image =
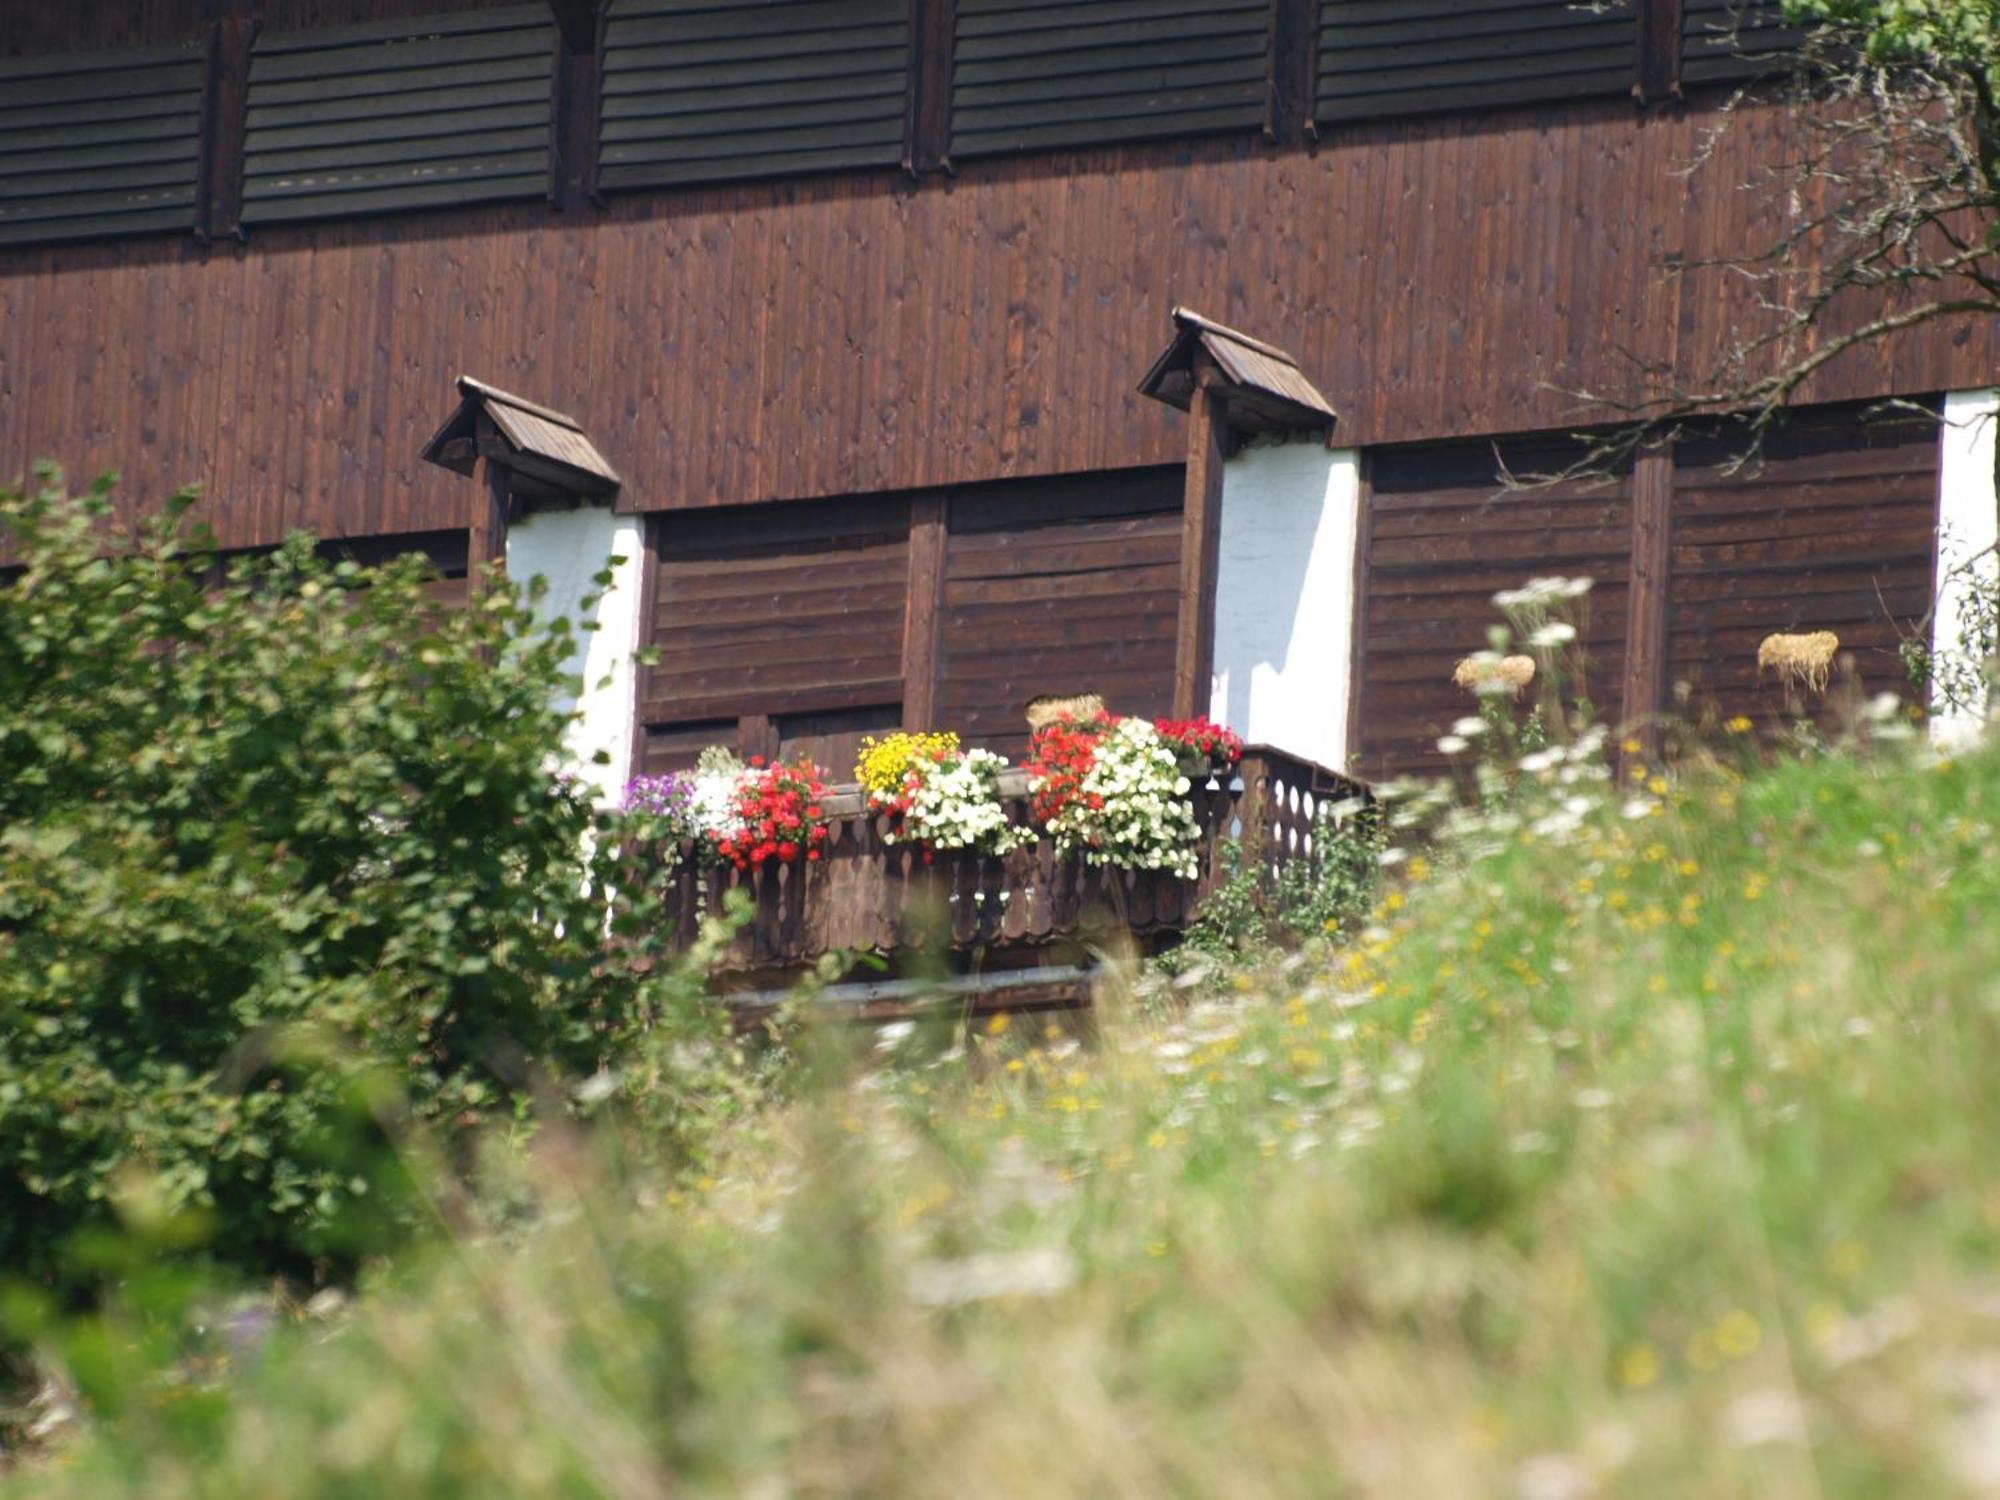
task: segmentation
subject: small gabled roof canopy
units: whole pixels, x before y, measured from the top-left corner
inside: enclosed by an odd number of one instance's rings
[[[528,499],[599,498],[615,495],[623,482],[571,417],[464,375],[456,383],[464,399],[423,450],[423,459],[468,476],[472,474],[485,437],[487,445],[484,455],[507,472],[510,490]]]
[[[1338,419],[1334,409],[1301,371],[1291,354],[1177,305],[1171,313],[1177,334],[1140,383],[1139,392],[1182,410],[1189,409],[1195,387],[1197,358],[1204,354],[1214,362],[1230,428],[1240,432],[1283,432],[1330,429]]]

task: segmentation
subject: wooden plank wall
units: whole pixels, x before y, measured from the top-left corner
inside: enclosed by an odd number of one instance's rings
[[[1770,732],[1808,708],[1832,723],[1858,693],[1911,692],[1898,643],[1921,629],[1933,595],[1938,435],[1935,421],[1835,407],[1804,412],[1768,440],[1761,460],[1744,466],[1742,434],[1721,432],[1683,440],[1652,472],[1665,490],[1664,587],[1641,606],[1665,647],[1658,708],[1678,719],[1711,728],[1739,715]],[[1363,777],[1435,773],[1449,763],[1434,743],[1476,700],[1450,681],[1456,661],[1485,645],[1485,629],[1501,619],[1491,596],[1542,574],[1586,575],[1595,579],[1587,619],[1588,693],[1597,716],[1616,725],[1636,717],[1625,695],[1652,689],[1625,681],[1625,650],[1630,620],[1634,482],[1525,491],[1500,488],[1490,444],[1379,450],[1370,454],[1355,718]],[[1757,670],[1757,647],[1770,633],[1833,630],[1854,670],[1853,688],[1824,698],[1789,701],[1780,681]],[[1533,449],[1509,444],[1509,468],[1534,473]]]
[[[1573,389],[1628,392],[1642,363],[1677,369],[1692,383],[1745,325],[1749,299],[1718,278],[1675,288],[1656,266],[1668,252],[1699,260],[1774,231],[1783,205],[1731,189],[1782,123],[1772,116],[1731,133],[1704,174],[1681,175],[1709,120],[1612,104],[1359,127],[1311,153],[1224,139],[968,163],[949,181],[870,173],[626,196],[580,218],[525,204],[270,229],[206,251],[184,240],[26,249],[0,254],[0,476],[12,478],[46,455],[81,476],[122,469],[134,504],[191,480],[211,495],[210,520],[231,544],[275,541],[291,526],[352,535],[463,524],[463,482],[416,459],[465,371],[573,412],[626,479],[625,504],[666,510],[924,488],[1180,461],[1184,418],[1135,394],[1133,382],[1167,334],[1169,307],[1181,301],[1291,347],[1341,412],[1341,441],[1361,445],[1560,427],[1582,419]],[[1993,331],[1934,327],[1888,353],[1841,360],[1814,393],[1828,399],[1976,387],[1992,379]]]
[[[642,675],[640,716],[647,738],[642,764],[651,773],[684,767],[708,743],[734,744],[742,754],[810,754],[844,778],[860,734],[897,727],[902,716],[904,615],[907,598],[910,506],[906,498],[886,497],[795,508],[784,513],[749,516],[737,513],[665,518],[653,528],[651,643],[660,655]]]
[[[763,511],[660,517],[654,524],[651,641],[660,660],[645,672],[640,694],[646,741],[640,764],[651,773],[684,767],[709,743],[735,744],[742,754],[808,754],[844,780],[862,736],[902,727],[947,728],[1017,759],[1026,747],[1025,704],[1039,694],[1097,692],[1122,713],[1164,714],[1171,690],[1179,558],[1180,472],[1170,468],[964,488],[938,497],[878,496]],[[913,520],[920,532],[941,512],[945,526],[941,559],[911,545]],[[940,564],[935,587],[922,587],[920,570]]]
[[[1850,409],[1810,414],[1768,443],[1761,462],[1730,472],[1739,445],[1722,436],[1679,446],[1673,478],[1668,650],[1669,677],[1682,689],[1677,711],[1697,721],[1719,722],[1741,714],[1767,730],[1788,717],[1785,691],[1775,676],[1757,672],[1757,646],[1769,633],[1834,631],[1864,693],[1910,690],[1898,645],[1929,613],[1934,585],[1938,428],[1930,420],[1870,421]],[[1839,709],[1838,698],[1810,704],[1826,716]]]
[[[1384,450],[1368,455],[1365,585],[1359,608],[1356,774],[1366,777],[1441,772],[1449,763],[1435,743],[1453,721],[1477,711],[1478,700],[1451,680],[1458,661],[1487,646],[1487,629],[1501,620],[1492,596],[1539,575],[1592,577],[1586,634],[1590,665],[1581,693],[1616,714],[1628,613],[1627,587],[1631,541],[1631,478],[1527,490],[1505,489],[1500,463],[1517,476],[1558,472],[1569,454],[1560,444],[1480,443]]]
[[[1170,711],[1179,578],[1181,471],[1168,468],[1023,486],[1002,484],[952,495],[939,632],[938,724],[1018,760],[1028,745],[1023,710],[1035,696],[1097,693],[1114,712],[1152,716]]]

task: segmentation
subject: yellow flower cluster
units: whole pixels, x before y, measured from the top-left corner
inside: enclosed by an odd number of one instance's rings
[[[961,746],[958,735],[950,732],[928,733],[897,732],[877,741],[873,736],[863,739],[854,777],[866,791],[888,793],[900,791],[907,772],[916,761],[956,751]]]

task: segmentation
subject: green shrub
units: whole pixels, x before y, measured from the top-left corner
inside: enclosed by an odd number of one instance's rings
[[[217,578],[184,496],[128,537],[108,534],[108,481],[75,500],[52,472],[42,494],[0,493],[0,531],[25,567],[0,590],[0,1267],[75,1296],[92,1289],[91,1242],[139,1212],[229,1266],[265,1275],[336,1276],[411,1227],[413,1194],[392,1146],[413,1122],[431,1122],[447,1148],[480,1121],[525,1114],[532,1093],[601,1068],[681,993],[648,976],[663,925],[642,888],[610,902],[618,829],[556,770],[565,717],[553,707],[573,626],[537,627],[522,592],[502,585],[457,612],[432,602],[415,558],[377,570],[322,560],[302,536]]]

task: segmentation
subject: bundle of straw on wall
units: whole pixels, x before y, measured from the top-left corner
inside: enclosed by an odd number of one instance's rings
[[[1031,730],[1038,730],[1051,723],[1064,720],[1073,721],[1090,721],[1105,714],[1105,706],[1102,697],[1093,693],[1069,696],[1042,695],[1032,700],[1026,707],[1026,718]]]
[[[1452,680],[1461,689],[1483,696],[1505,695],[1518,699],[1535,677],[1536,666],[1533,658],[1525,655],[1495,656],[1489,653],[1462,658],[1456,665]]]
[[[1788,686],[1817,694],[1826,691],[1833,661],[1840,644],[1838,635],[1829,630],[1801,634],[1773,633],[1760,642],[1757,657],[1759,672],[1775,671]]]

